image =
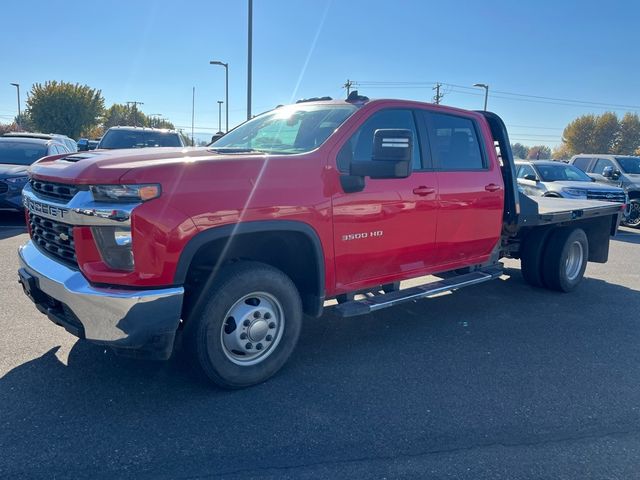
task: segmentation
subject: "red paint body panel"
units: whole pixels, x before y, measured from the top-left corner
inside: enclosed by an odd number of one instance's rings
[[[206,149],[155,149],[82,152],[88,157],[74,163],[49,157],[33,165],[32,174],[37,178],[61,183],[90,184],[110,184],[161,183],[162,196],[134,208],[132,226],[135,272],[112,271],[102,262],[89,228],[76,228],[74,232],[80,269],[91,282],[136,287],[173,285],[178,259],[189,241],[201,231],[240,222],[291,220],[305,223],[317,233],[323,251],[325,271],[325,293],[327,297],[346,292],[444,270],[444,266],[456,268],[485,260],[499,240],[503,205],[503,185],[492,139],[483,117],[471,112],[408,101],[380,100],[367,103],[355,113],[316,150],[305,154],[270,156],[259,154],[217,154]],[[435,110],[473,117],[481,128],[490,169],[482,172],[415,172],[406,179],[372,180],[368,178],[363,192],[344,193],[336,163],[337,152],[353,132],[375,111],[388,107]],[[490,193],[483,187],[491,182],[501,189]],[[433,189],[433,193],[418,195],[414,189]]]

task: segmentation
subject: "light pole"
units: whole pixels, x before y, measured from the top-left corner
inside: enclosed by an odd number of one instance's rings
[[[229,119],[228,115],[229,111],[228,109],[229,105],[229,95],[228,97],[229,92],[228,87],[229,89],[228,72],[228,64],[220,61],[210,61],[210,64],[223,66],[225,69],[225,108],[226,130],[227,133],[229,129]]]
[[[10,83],[10,85],[15,86],[17,90],[17,94],[18,112],[18,121],[17,123],[19,127],[20,125],[21,110],[20,99],[20,85],[17,83]]]
[[[482,88],[486,89],[485,90],[484,107],[484,111],[488,110],[487,109],[488,93],[489,89],[489,85],[481,83],[477,83],[472,86]]]
[[[218,132],[220,133],[222,132],[221,127],[221,119],[222,105],[224,102],[220,100],[217,101],[219,108],[219,127]]]

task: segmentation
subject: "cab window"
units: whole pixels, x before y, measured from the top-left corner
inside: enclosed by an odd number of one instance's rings
[[[426,113],[433,158],[438,169],[446,171],[465,170],[478,170],[487,168],[482,146],[474,122],[470,119],[454,115],[438,113]]]

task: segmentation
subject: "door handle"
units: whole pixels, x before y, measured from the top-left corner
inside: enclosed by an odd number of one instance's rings
[[[436,193],[436,189],[432,187],[421,186],[413,189],[413,193],[420,196],[425,196]]]
[[[490,192],[494,192],[500,190],[501,188],[500,186],[492,183],[490,184],[489,184],[484,187],[486,191]]]

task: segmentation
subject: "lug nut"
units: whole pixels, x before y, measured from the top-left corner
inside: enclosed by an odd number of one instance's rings
[[[261,350],[263,347],[262,343],[258,343],[256,346],[257,351],[258,350]]]
[[[273,338],[272,335],[267,335],[265,338],[265,340],[270,342]]]
[[[264,318],[267,320],[271,318],[271,314],[267,312],[266,314],[265,312]]]
[[[257,319],[258,317],[259,319],[261,315],[259,311],[255,311],[253,315],[253,317]]]
[[[243,332],[243,333],[240,334],[240,338],[241,340],[245,340],[247,338],[247,334]]]
[[[251,324],[251,321],[249,319],[245,319],[243,323],[244,326],[247,327]]]
[[[268,325],[270,329],[274,329],[276,326],[275,322],[270,322],[269,325]]]
[[[253,347],[254,346],[250,343],[248,343],[245,345],[245,349],[247,350],[251,350]]]

